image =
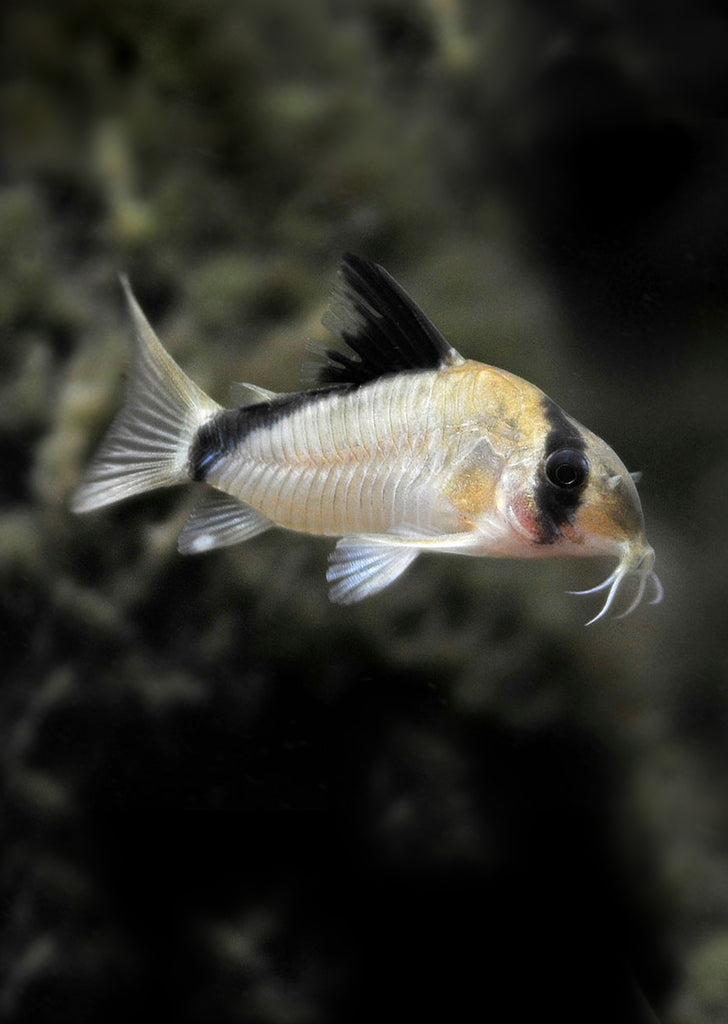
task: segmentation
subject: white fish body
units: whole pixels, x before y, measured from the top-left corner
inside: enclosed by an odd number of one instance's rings
[[[396,579],[422,550],[499,557],[551,557],[565,555],[617,554],[618,570],[596,590],[610,588],[601,616],[607,611],[626,577],[636,576],[635,607],[651,581],[658,601],[662,592],[652,568],[655,556],[646,541],[639,499],[631,476],[606,443],[575,422],[536,387],[507,372],[461,357],[384,269],[350,255],[344,261],[328,321],[354,355],[334,350],[319,375],[322,387],[282,396],[253,385],[234,386],[239,408],[224,410],[194,385],[167,354],[123,281],[135,328],[136,354],[126,401],[75,496],[73,509],[83,512],[153,488],[196,479],[210,488],[191,516],[178,542],[182,553],[197,553],[244,540],[273,526],[314,534],[340,537],[327,572],[332,600],[346,604],[378,591]]]

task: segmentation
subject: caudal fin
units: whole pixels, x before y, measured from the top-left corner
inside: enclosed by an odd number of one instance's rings
[[[120,277],[134,327],[135,352],[124,404],[95,455],[71,501],[72,510],[81,514],[139,493],[188,480],[187,465],[189,447],[198,428],[221,408],[190,380],[164,349],[135,299],[126,277]]]

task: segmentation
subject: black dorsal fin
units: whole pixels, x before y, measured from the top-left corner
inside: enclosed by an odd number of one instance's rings
[[[362,384],[386,375],[408,370],[436,368],[461,362],[462,358],[391,275],[379,265],[352,254],[345,254],[330,307],[322,322],[348,346],[353,355],[333,349],[326,349],[327,362],[318,370],[317,379],[320,384]]]

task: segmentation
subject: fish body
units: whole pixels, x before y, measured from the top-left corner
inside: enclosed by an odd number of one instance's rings
[[[122,280],[135,329],[136,353],[126,401],[73,499],[74,510],[87,511],[153,488],[193,480],[209,485],[179,538],[182,553],[197,553],[242,541],[274,526],[317,535],[340,537],[327,572],[332,600],[347,604],[379,591],[399,576],[422,550],[483,556],[536,558],[612,554],[620,560],[614,574],[590,593],[609,590],[600,618],[609,609],[627,577],[637,581],[628,612],[639,603],[650,583],[657,601],[662,595],[633,477],[608,445],[571,417],[534,385],[508,372],[460,356],[391,276],[376,264],[348,255],[343,262],[327,322],[344,346],[329,350],[315,389],[280,395],[251,384],[234,385],[235,408],[223,409],[190,381],[161,345],[136,302],[126,281]]]

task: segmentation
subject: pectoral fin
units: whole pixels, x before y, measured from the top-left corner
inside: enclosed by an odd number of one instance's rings
[[[341,604],[354,603],[383,589],[396,580],[422,551],[473,554],[479,543],[478,535],[473,533],[440,534],[433,531],[403,524],[387,534],[362,534],[343,537],[329,557],[327,580],[331,584],[329,594],[331,601]]]
[[[330,584],[329,597],[336,604],[351,604],[380,591],[396,580],[419,554],[418,548],[401,544],[388,545],[385,540],[379,541],[352,536],[342,538],[330,556],[330,563],[327,572],[327,580]]]
[[[202,498],[191,514],[178,540],[178,550],[184,554],[194,554],[206,552],[214,548],[228,546],[242,542],[270,528],[274,525],[269,519],[249,506],[220,491],[210,490]]]

